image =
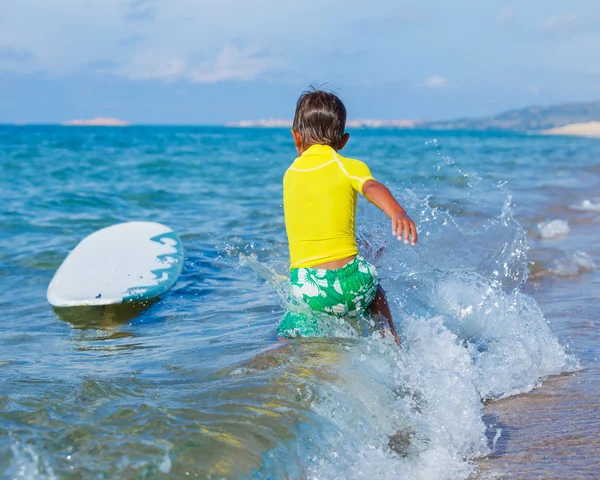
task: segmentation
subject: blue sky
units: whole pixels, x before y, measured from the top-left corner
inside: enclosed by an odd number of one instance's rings
[[[44,123],[99,116],[115,117],[136,123],[165,124],[215,124],[246,119],[291,118],[297,95],[313,81],[326,83],[343,97],[351,118],[436,119],[484,115],[522,106],[600,99],[600,0],[524,0],[511,2],[495,0],[382,0],[360,1],[306,0],[8,0],[0,2],[0,123]]]

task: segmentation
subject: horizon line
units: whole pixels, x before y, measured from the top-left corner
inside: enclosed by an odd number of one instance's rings
[[[134,123],[126,125],[65,125],[61,123],[29,123],[18,122],[14,123],[0,123],[0,128],[10,127],[15,128],[40,127],[58,127],[66,129],[113,129],[144,128],[192,128],[196,127],[203,128],[220,128],[242,130],[250,130],[254,129],[267,130],[281,130],[290,131],[289,127],[256,125],[248,126],[244,126],[224,124],[175,124],[167,124],[155,123],[141,124]],[[409,132],[415,132],[426,131],[443,133],[444,132],[491,132],[524,135],[539,133],[542,130],[535,130],[525,131],[521,130],[495,129],[469,129],[449,127],[445,128],[433,128],[425,126],[413,127],[406,127],[389,125],[379,126],[369,126],[365,125],[360,127],[349,127],[348,130],[393,130]]]

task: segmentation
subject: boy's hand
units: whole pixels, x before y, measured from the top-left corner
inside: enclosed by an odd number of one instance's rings
[[[405,245],[409,243],[409,237],[413,247],[417,242],[417,230],[415,224],[402,207],[394,198],[388,188],[382,184],[374,180],[369,180],[364,183],[362,190],[363,195],[370,201],[386,213],[391,218],[392,224],[392,233],[400,240],[404,240]]]
[[[392,216],[392,234],[400,240],[404,240],[405,245],[409,243],[409,236],[411,240],[411,245],[415,245],[418,239],[417,236],[417,232],[415,224],[409,216],[405,213],[397,213]]]

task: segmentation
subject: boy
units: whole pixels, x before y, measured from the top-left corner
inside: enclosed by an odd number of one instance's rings
[[[375,267],[367,262],[358,252],[355,235],[355,212],[358,192],[386,213],[392,221],[392,233],[407,244],[410,240],[413,246],[417,241],[417,231],[414,223],[385,186],[375,180],[367,166],[361,161],[345,158],[338,154],[349,140],[349,134],[345,132],[346,110],[340,99],[334,94],[314,89],[302,94],[297,103],[292,133],[299,156],[288,169],[283,177],[284,197],[284,212],[290,252],[290,276],[294,296],[315,311],[347,318],[363,316],[368,310],[377,321],[386,320],[394,339],[399,343],[384,292],[378,284],[378,277]],[[303,322],[302,316],[291,314],[285,317],[278,329],[280,336],[310,335],[315,333],[315,325]]]

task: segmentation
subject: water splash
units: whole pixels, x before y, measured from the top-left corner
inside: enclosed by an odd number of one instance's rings
[[[12,463],[8,471],[9,477],[14,479],[49,480],[57,480],[58,478],[55,474],[49,462],[43,455],[39,454],[33,446],[18,442],[11,444],[12,455]]]
[[[430,196],[420,200],[411,190],[396,193],[419,225],[420,243],[412,249],[390,237],[387,220],[374,208],[368,207],[361,214],[358,236],[362,251],[377,265],[403,345],[402,350],[376,336],[329,343],[328,347],[335,360],[335,376],[313,381],[314,398],[311,407],[321,425],[318,438],[313,431],[296,439],[305,457],[301,460],[303,476],[325,478],[465,478],[473,472],[472,460],[489,452],[482,412],[484,401],[530,391],[546,377],[579,368],[578,360],[567,353],[550,330],[538,304],[521,290],[528,277],[526,233],[512,215],[510,195],[506,198],[499,214],[478,224],[460,221],[447,210],[430,205]],[[285,308],[298,308],[291,304],[286,272],[252,257],[242,257],[242,261],[275,286]],[[290,342],[289,357],[292,364],[298,350],[307,348],[310,339],[300,343]],[[285,471],[292,476],[300,471]]]

